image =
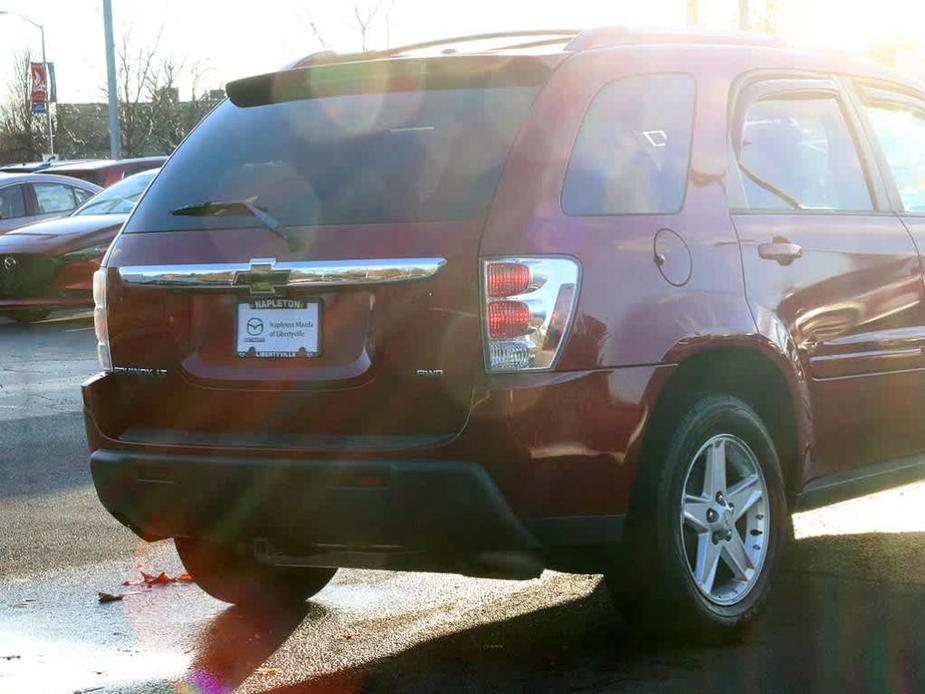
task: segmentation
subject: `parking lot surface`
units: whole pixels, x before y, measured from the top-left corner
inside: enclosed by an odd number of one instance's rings
[[[915,692],[925,688],[925,484],[914,485],[796,517],[797,542],[780,576],[766,613],[741,642],[724,646],[656,645],[628,629],[611,605],[599,577],[549,573],[528,582],[471,579],[453,575],[340,571],[333,583],[297,613],[252,615],[209,598],[194,585],[179,583],[146,588],[140,572],[178,577],[183,571],[169,542],[146,545],[120,526],[98,505],[89,475],[79,393],[79,382],[96,371],[95,341],[89,316],[81,313],[26,327],[0,319],[0,686],[0,692],[208,692],[425,691],[830,692]],[[100,604],[98,592],[126,594],[122,601]]]

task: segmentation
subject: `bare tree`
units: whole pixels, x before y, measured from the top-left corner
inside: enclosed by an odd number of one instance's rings
[[[29,50],[24,50],[13,53],[15,69],[8,85],[8,99],[0,108],[0,160],[7,162],[17,161],[21,162],[39,160],[46,145],[46,135],[40,121],[32,112],[31,98],[32,84]]]
[[[700,4],[699,0],[687,0],[687,24],[694,27],[700,25]]]
[[[388,48],[391,44],[391,12],[397,0],[354,0],[344,21],[357,32],[359,50],[365,52],[375,47]],[[327,50],[331,47],[328,35],[319,24],[314,16],[309,11],[306,15],[306,23],[312,34],[322,47]]]
[[[775,36],[779,34],[778,0],[765,0],[761,10],[755,9],[752,10],[751,24],[753,30]]]
[[[157,62],[157,57],[161,34],[160,30],[153,43],[148,45],[140,44],[133,50],[131,31],[124,31],[117,52],[117,83],[122,139],[122,150],[126,156],[137,156],[143,152],[145,142],[151,137],[155,122],[141,105],[151,95],[152,89],[160,88],[160,67]]]
[[[139,156],[156,153],[169,153],[213,105],[200,92],[200,84],[208,68],[203,61],[190,64],[171,55],[162,54],[160,50],[161,30],[150,44],[134,44],[130,31],[126,31],[117,52],[117,73],[119,105],[122,135],[122,150],[125,156]],[[192,98],[186,102],[180,101],[180,83],[188,79],[192,84]]]

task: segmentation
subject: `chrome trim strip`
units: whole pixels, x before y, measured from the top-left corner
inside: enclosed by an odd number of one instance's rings
[[[265,277],[275,287],[295,287],[316,288],[388,284],[426,279],[440,271],[446,263],[445,258],[403,258],[358,260],[277,262],[272,259],[257,259],[244,263],[161,265],[141,266],[126,266],[118,269],[121,280],[130,285],[171,288],[222,289],[250,289],[253,280],[260,280]]]

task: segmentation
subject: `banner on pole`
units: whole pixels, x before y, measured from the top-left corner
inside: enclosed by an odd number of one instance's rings
[[[31,95],[32,111],[35,113],[44,113],[48,102],[48,85],[45,67],[43,63],[32,62],[30,65],[31,71]]]
[[[57,85],[55,63],[51,62],[47,62],[48,70],[48,100],[49,104],[53,103],[57,103]]]

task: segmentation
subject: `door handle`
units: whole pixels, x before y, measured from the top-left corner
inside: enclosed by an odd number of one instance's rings
[[[798,258],[802,256],[803,250],[801,246],[779,237],[775,237],[771,243],[758,244],[758,252],[760,257],[764,259],[777,261],[781,265],[788,265]]]

